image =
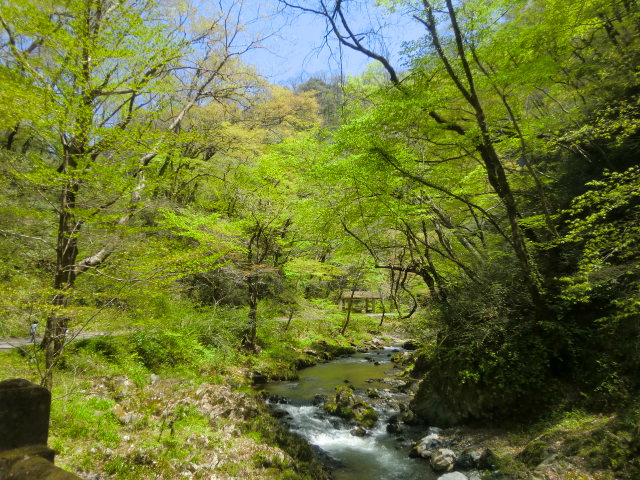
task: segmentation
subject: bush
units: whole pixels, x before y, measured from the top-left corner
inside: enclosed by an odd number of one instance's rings
[[[177,331],[166,330],[162,331],[141,331],[131,336],[135,351],[142,363],[153,372],[165,367],[188,366],[195,366],[202,360],[205,354],[205,349],[197,340],[194,335],[186,331]]]
[[[517,410],[528,411],[533,402],[542,402],[551,388],[549,381],[551,351],[558,332],[550,336],[548,329],[555,324],[545,325],[538,321],[519,274],[519,270],[512,257],[501,255],[482,266],[478,284],[462,284],[451,290],[447,303],[433,310],[428,328],[436,331],[438,340],[434,346],[421,354],[421,362],[429,368],[424,383],[422,398],[428,398],[432,393],[447,403],[447,408],[461,418],[486,418],[509,417]]]

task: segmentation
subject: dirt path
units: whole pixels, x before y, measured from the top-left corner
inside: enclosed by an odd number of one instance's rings
[[[0,351],[4,351],[14,349],[14,348],[25,347],[33,344],[32,338],[27,337],[23,337],[21,338],[16,338],[0,339]],[[68,336],[69,342],[78,339],[92,338],[98,336],[110,335],[102,332],[81,332],[79,333],[69,332]],[[40,343],[43,337],[36,337],[36,344]]]

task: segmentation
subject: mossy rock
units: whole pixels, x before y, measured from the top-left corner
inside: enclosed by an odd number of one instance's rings
[[[376,423],[379,417],[377,413],[372,407],[367,407],[356,411],[355,415],[355,419],[361,426],[369,428],[373,427]]]
[[[312,345],[313,350],[325,353],[328,359],[335,358],[341,356],[354,354],[357,351],[355,347],[348,345],[342,345],[329,343],[325,341],[321,341]]]
[[[370,428],[374,426],[378,419],[378,415],[374,409],[365,402],[355,397],[354,390],[350,385],[336,387],[336,394],[325,403],[324,408],[326,412],[344,419],[348,421],[352,421],[363,427]]]
[[[549,448],[549,446],[547,442],[543,440],[534,440],[527,445],[522,452],[518,455],[518,459],[529,467],[535,467],[544,461],[549,455],[553,453]]]
[[[394,354],[393,354],[391,358],[392,362],[396,364],[397,365],[404,366],[409,365],[412,361],[413,354],[410,352],[398,352]]]
[[[300,369],[316,365],[317,363],[317,359],[311,356],[307,355],[305,355],[298,357],[294,362],[294,367],[299,370]]]
[[[338,405],[334,402],[327,402],[324,407],[328,414],[337,416],[346,420],[353,420],[356,415],[351,407],[342,405]]]

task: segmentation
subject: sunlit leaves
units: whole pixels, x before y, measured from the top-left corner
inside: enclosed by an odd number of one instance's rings
[[[607,174],[604,180],[591,182],[589,191],[574,200],[570,211],[571,219],[568,233],[565,237],[564,242],[579,243],[582,247],[582,257],[579,264],[579,270],[575,276],[562,279],[566,285],[564,297],[576,301],[587,301],[593,289],[608,282],[616,283],[625,277],[633,280],[638,286],[640,273],[640,169],[634,167],[624,172]],[[624,315],[637,310],[638,294],[616,300]]]

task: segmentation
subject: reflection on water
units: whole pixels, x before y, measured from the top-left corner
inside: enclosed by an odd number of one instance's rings
[[[339,480],[368,479],[375,480],[399,479],[414,480],[430,480],[436,478],[424,460],[414,459],[407,457],[411,442],[421,436],[422,430],[406,428],[401,437],[386,432],[387,419],[399,412],[398,403],[408,400],[404,394],[388,390],[389,385],[382,381],[393,367],[389,359],[395,349],[387,348],[376,352],[364,353],[308,368],[300,372],[300,379],[295,382],[276,382],[265,387],[269,393],[286,397],[290,403],[277,406],[286,413],[284,418],[291,430],[303,436],[312,444],[323,450],[338,466],[334,471],[334,479]],[[345,384],[345,380],[356,388],[357,394],[363,394],[365,389],[376,388],[382,392],[382,400],[373,405],[380,416],[377,426],[369,432],[369,436],[359,437],[351,434],[351,426],[339,419],[326,415],[321,407],[311,405],[315,395],[332,395],[337,385]]]

